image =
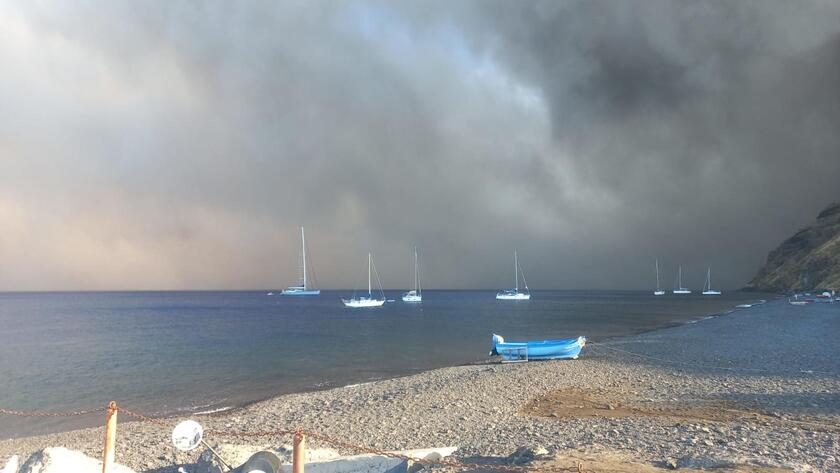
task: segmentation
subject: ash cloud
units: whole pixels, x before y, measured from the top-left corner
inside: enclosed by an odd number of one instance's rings
[[[840,7],[831,2],[648,2],[627,5],[610,2],[329,2],[158,4],[80,3],[64,5],[5,4],[0,12],[0,61],[8,66],[0,81],[0,261],[0,289],[276,288],[294,281],[298,225],[305,225],[320,282],[326,287],[353,287],[371,248],[386,287],[406,287],[411,276],[409,247],[419,245],[429,286],[499,288],[508,284],[511,252],[517,246],[532,288],[648,288],[655,257],[666,270],[682,263],[689,285],[698,287],[709,264],[723,288],[743,286],[761,264],[767,252],[837,196],[836,177],[840,172]]]

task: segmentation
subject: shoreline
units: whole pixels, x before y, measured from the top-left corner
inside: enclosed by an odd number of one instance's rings
[[[220,416],[240,410],[246,410],[252,406],[277,399],[284,396],[315,393],[337,389],[369,385],[385,381],[406,378],[433,371],[450,368],[494,365],[501,364],[489,357],[484,359],[416,371],[409,373],[334,386],[314,387],[303,390],[270,395],[260,399],[218,408],[211,408],[207,411],[182,411],[170,412],[159,417],[163,419],[176,418],[182,418],[190,416]],[[735,307],[725,311],[701,316],[685,321],[669,322],[655,328],[640,330],[632,333],[616,336],[609,336],[599,339],[595,339],[587,344],[614,342],[637,337],[643,335],[697,323],[714,318],[726,316],[739,311],[748,309]],[[25,437],[17,437],[13,439],[21,439],[74,431],[83,429],[70,430]],[[784,298],[780,294],[773,299],[769,299],[765,302],[770,302]],[[131,420],[127,422],[135,422]]]
[[[185,418],[191,416],[220,416],[241,411],[246,411],[249,407],[291,395],[311,394],[351,387],[367,385],[392,380],[407,378],[442,369],[461,367],[488,366],[500,364],[491,357],[415,371],[395,375],[337,385],[309,386],[300,390],[270,394],[258,399],[216,407],[212,404],[195,408],[176,408],[153,417],[162,419]],[[730,315],[735,312],[748,309],[733,307],[720,312],[704,315],[698,315],[691,319],[668,322],[654,328],[644,329],[625,334],[600,338],[594,338],[586,337],[591,341],[587,344],[616,342],[666,330],[672,329],[705,321],[714,318]],[[88,427],[79,427],[16,437],[0,438],[0,442],[48,436],[86,430],[98,427],[92,425]],[[202,292],[203,290],[186,290],[184,291],[90,291],[93,292]],[[780,294],[764,294],[775,296],[765,302],[771,302],[785,298]],[[259,292],[259,290],[233,290],[229,292]],[[133,420],[122,420],[121,423],[137,422]],[[742,288],[737,292],[745,292]],[[50,292],[64,292],[62,291],[46,291]]]
[[[281,395],[222,412],[193,416],[209,430],[248,431],[299,427],[368,446],[392,450],[449,445],[460,445],[456,458],[507,456],[519,446],[543,446],[554,455],[621,455],[649,464],[687,457],[701,457],[757,465],[781,466],[798,471],[826,471],[836,467],[840,430],[821,428],[821,424],[840,425],[840,373],[836,364],[840,350],[836,340],[840,333],[840,306],[826,304],[800,308],[778,301],[697,321],[590,345],[580,359],[512,364],[486,364],[446,367],[401,377],[310,392]],[[149,423],[120,422],[117,461],[142,472],[166,473],[193,462],[200,452],[176,453],[168,442],[169,430]],[[11,453],[20,455],[49,446],[67,446],[97,458],[101,453],[102,427],[0,441],[0,465]],[[675,363],[619,355],[600,348],[601,344]],[[216,437],[207,441],[237,443],[236,438]],[[291,439],[269,438],[264,444],[284,444]],[[796,370],[813,369],[810,374]]]

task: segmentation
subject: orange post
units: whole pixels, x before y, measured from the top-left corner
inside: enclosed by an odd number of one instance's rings
[[[117,415],[118,409],[115,401],[111,401],[108,408],[106,420],[103,460],[103,473],[109,473],[114,462],[115,456],[115,443],[117,423]]]
[[[301,432],[297,432],[294,437],[293,450],[293,464],[292,473],[304,473],[305,451],[305,435]]]

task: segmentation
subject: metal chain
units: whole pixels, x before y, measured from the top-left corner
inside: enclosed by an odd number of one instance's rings
[[[300,431],[307,436],[323,441],[332,445],[349,449],[388,457],[429,466],[446,466],[456,468],[462,468],[485,469],[514,472],[543,471],[549,472],[556,471],[564,471],[578,473],[583,473],[582,464],[578,463],[575,467],[552,467],[520,466],[489,464],[469,463],[446,459],[434,460],[422,459],[352,443],[324,435],[306,431]]]
[[[312,432],[302,429],[281,429],[266,431],[252,431],[248,432],[228,430],[205,429],[204,433],[225,437],[249,438],[272,437],[278,437],[292,435],[303,435],[310,438],[319,440],[334,446],[360,452],[374,454],[429,466],[440,466],[456,468],[470,468],[474,469],[489,468],[501,471],[521,473],[529,471],[584,473],[582,466],[579,462],[575,467],[534,467],[503,465],[493,465],[473,463],[466,463],[448,459],[432,460],[418,458],[349,442],[325,435]],[[120,406],[118,410],[133,418],[168,428],[168,424],[164,418],[155,418],[136,413]]]

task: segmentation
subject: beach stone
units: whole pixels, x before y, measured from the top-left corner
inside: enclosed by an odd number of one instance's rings
[[[102,461],[90,457],[80,452],[61,447],[51,447],[33,453],[20,469],[20,473],[102,473]],[[111,473],[135,473],[134,470],[122,465],[114,464]]]
[[[547,455],[549,452],[544,447],[540,446],[530,447],[520,446],[511,454],[506,458],[509,463],[518,465],[528,463],[540,456]]]
[[[732,462],[727,460],[703,456],[694,457],[690,456],[685,456],[677,459],[677,464],[678,468],[712,469],[719,468],[732,468],[736,465]]]
[[[676,460],[672,458],[668,458],[663,461],[663,467],[671,470],[675,470],[679,468],[677,460]]]

